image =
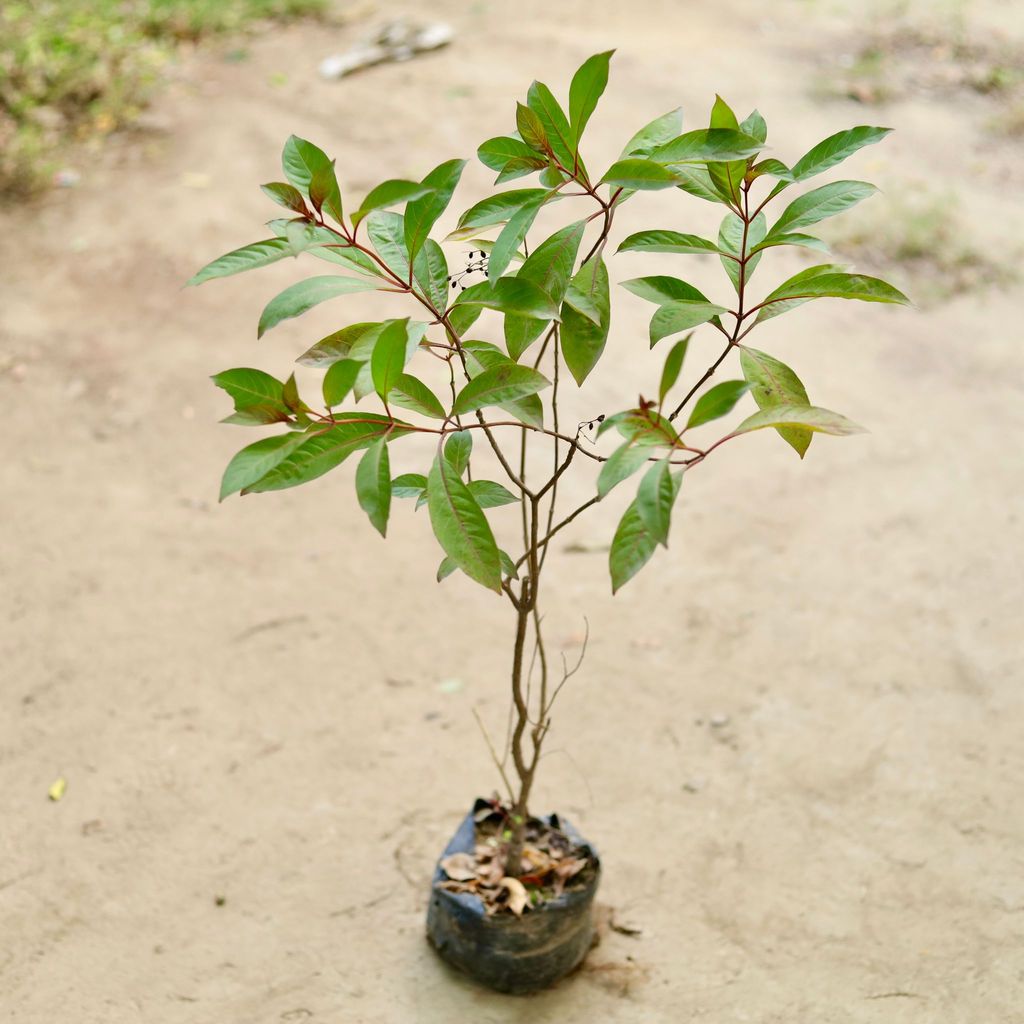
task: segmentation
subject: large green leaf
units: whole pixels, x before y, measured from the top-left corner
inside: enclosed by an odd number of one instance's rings
[[[369,192],[360,205],[351,215],[353,225],[357,224],[373,211],[405,203],[424,196],[434,191],[428,186],[403,179],[390,179],[377,186]]]
[[[754,137],[732,129],[710,128],[696,130],[686,133],[655,148],[650,154],[651,160],[664,165],[671,165],[744,160],[757,154],[763,145]]]
[[[585,228],[585,222],[581,220],[561,228],[537,246],[525,261],[516,275],[517,280],[531,282],[552,299],[555,304],[560,304],[565,294]]]
[[[520,499],[498,482],[485,480],[475,480],[468,483],[468,488],[482,509],[504,506],[508,504],[517,503]]]
[[[365,364],[361,361],[343,358],[328,366],[327,370],[322,383],[322,391],[325,403],[330,408],[340,404],[351,391],[362,368]]]
[[[496,346],[485,341],[470,340],[462,343],[471,376],[476,376],[485,369],[499,365],[512,364],[512,360]],[[499,407],[525,423],[539,428],[543,426],[543,405],[537,394],[503,404]]]
[[[405,240],[405,221],[402,215],[389,211],[378,210],[370,213],[366,219],[367,231],[374,248],[385,264],[402,280],[408,280],[410,265],[409,255]]]
[[[300,281],[281,292],[263,309],[258,326],[258,337],[262,337],[266,332],[284,320],[296,317],[324,301],[341,295],[377,289],[377,285],[371,281],[328,275],[324,275]]]
[[[602,465],[598,475],[597,486],[598,495],[603,498],[616,486],[634,473],[651,458],[651,449],[649,445],[628,440],[614,451]]]
[[[638,131],[629,141],[623,149],[619,159],[632,155],[646,155],[652,150],[666,143],[680,134],[683,120],[682,107],[674,109],[650,122]]]
[[[536,370],[510,362],[487,369],[470,380],[458,395],[454,404],[454,414],[461,415],[488,406],[501,405],[536,393],[550,385],[550,381]]]
[[[457,231],[461,236],[463,232],[506,222],[521,209],[529,204],[542,202],[549,193],[545,188],[525,188],[506,191],[486,198],[476,204],[460,216]]]
[[[803,384],[791,368],[768,354],[745,346],[741,346],[740,363],[745,379],[752,385],[751,393],[759,408],[763,410],[782,406],[808,407],[810,403]],[[777,432],[803,458],[814,434],[809,429],[798,427],[778,427]]]
[[[724,307],[706,302],[684,299],[673,301],[659,307],[653,316],[650,325],[650,341],[652,346],[665,337],[672,335],[707,322],[713,318],[728,311]]]
[[[309,212],[302,195],[295,187],[286,183],[274,182],[261,185],[260,189],[275,202],[287,209],[304,216],[308,216]]]
[[[368,516],[372,525],[382,536],[386,536],[392,493],[390,473],[390,462],[385,438],[381,437],[367,448],[357,467],[355,478],[355,484],[358,503]]]
[[[636,500],[627,509],[616,530],[612,543],[609,556],[609,565],[614,594],[627,582],[649,561],[657,546],[657,541],[647,528],[640,514]]]
[[[367,447],[379,438],[385,435],[391,440],[409,433],[409,426],[399,421],[393,422],[386,417],[368,413],[343,413],[337,416],[335,425],[311,436],[303,436],[303,442],[261,478],[243,488],[243,493],[265,492],[293,487],[320,477],[342,463],[352,453]]]
[[[584,264],[571,280],[562,309],[562,321],[560,331],[560,344],[565,363],[578,385],[582,385],[601,357],[608,339],[610,327],[609,275],[604,261],[598,257]]]
[[[414,278],[422,293],[429,301],[434,309],[440,314],[447,308],[449,285],[447,262],[443,251],[437,242],[432,239],[427,238],[423,243],[414,261]]]
[[[661,305],[678,300],[687,300],[707,303],[709,300],[696,288],[683,280],[673,277],[661,275],[632,279],[621,282],[621,286],[641,298]]]
[[[466,160],[454,159],[438,165],[423,180],[422,184],[430,189],[429,193],[410,202],[406,207],[404,228],[406,245],[410,259],[414,261],[419,251],[425,244],[434,225],[447,208],[466,164]]]
[[[689,418],[686,429],[690,429],[727,415],[735,406],[740,399],[752,386],[748,381],[724,381],[712,387],[697,401]]]
[[[449,435],[444,446],[444,459],[453,466],[460,478],[465,474],[472,453],[473,443],[472,431],[462,430]]]
[[[809,192],[795,200],[787,207],[768,233],[769,237],[792,233],[800,229],[842,212],[877,192],[877,188],[869,183],[856,181],[839,181],[822,186]]]
[[[379,322],[361,322],[341,329],[322,339],[295,360],[301,365],[317,368],[325,368],[340,360],[350,357],[353,347],[360,339],[374,331],[379,332],[384,325]]]
[[[508,162],[515,159],[520,159],[541,167],[546,166],[546,160],[540,157],[521,139],[506,136],[494,138],[486,141],[478,148],[477,154],[480,161],[493,170],[501,171]]]
[[[674,477],[668,456],[660,461],[652,465],[644,475],[638,489],[636,501],[637,510],[647,531],[656,542],[667,548],[672,509],[677,495],[682,476]]]
[[[692,333],[673,344],[665,359],[659,386],[659,402],[663,402],[666,396],[678,379]]]
[[[514,277],[503,277],[495,283],[483,282],[461,291],[455,306],[474,305],[496,310],[503,313],[548,320],[558,317],[558,308],[552,298],[531,282]]]
[[[325,153],[312,143],[292,135],[286,142],[282,155],[282,166],[287,179],[297,190],[313,199],[311,192],[317,196],[317,201],[340,224],[342,217],[341,199],[334,173],[333,161],[328,158]],[[315,179],[317,188],[312,189]]]
[[[838,272],[827,272],[808,277],[806,271],[786,282],[767,297],[757,319],[758,323],[801,302],[823,297],[829,297],[906,305],[911,302],[903,293],[885,281],[868,276]]]
[[[748,256],[744,277],[745,283],[749,281],[760,259],[760,255],[750,256],[751,250],[764,239],[766,232],[766,219],[763,213],[759,213],[749,224],[745,233],[743,220],[731,211],[723,219],[719,232],[719,246],[722,252],[735,257],[731,260],[728,255],[720,256],[721,262],[737,292],[739,291],[740,264],[736,261],[742,257],[744,247]]]
[[[456,470],[447,459],[436,458],[428,478],[428,504],[432,528],[443,550],[463,572],[485,587],[500,594],[502,573],[498,548],[489,524],[480,506]]]
[[[836,436],[846,436],[864,432],[863,428],[837,413],[822,408],[811,406],[790,406],[780,405],[756,413],[746,419],[734,430],[733,434],[745,433],[760,429],[786,427],[799,427]]]
[[[542,124],[549,143],[555,156],[567,170],[572,171],[576,168],[584,178],[586,171],[579,156],[574,134],[565,113],[547,86],[535,80],[528,89],[527,106],[536,113]]]
[[[390,322],[382,331],[373,349],[371,360],[371,371],[374,387],[380,397],[385,400],[403,373],[408,357],[408,318]]]
[[[680,176],[671,168],[650,158],[640,157],[628,157],[615,162],[602,177],[601,181],[607,184],[631,189],[648,191],[667,189],[680,183]]]
[[[216,374],[211,378],[216,386],[224,390],[232,398],[236,411],[252,406],[276,406],[287,412],[283,395],[283,383],[264,371],[252,368],[235,368]]]
[[[227,497],[255,483],[274,468],[305,442],[306,437],[303,433],[291,432],[261,439],[238,452],[230,461],[223,475],[220,491],[219,501],[223,501]]]
[[[297,255],[292,245],[286,238],[274,238],[253,243],[227,253],[210,262],[188,280],[187,285],[194,286],[201,284],[210,279],[219,278],[266,266],[286,257]]]
[[[510,218],[498,236],[489,254],[488,267],[488,278],[491,283],[496,283],[512,261],[537,215],[544,200],[544,194],[523,204]]]
[[[649,230],[635,233],[627,237],[619,246],[617,252],[630,251],[684,254],[695,254],[718,253],[720,249],[714,242],[696,235],[667,230]]]
[[[431,418],[444,419],[446,414],[440,401],[427,385],[414,376],[402,373],[396,379],[388,396],[389,405],[394,405],[417,412]]]
[[[713,203],[724,203],[723,199],[719,194],[708,172],[706,167],[694,165],[675,165],[673,169],[677,175],[679,189],[697,197]]]
[[[877,143],[893,130],[888,128],[865,126],[860,126],[833,134],[814,147],[793,166],[792,175],[795,180],[801,181],[828,170],[865,146]]]
[[[610,50],[588,58],[575,74],[570,85],[569,100],[569,120],[573,137],[574,150],[578,150],[578,143],[591,116],[607,85],[609,73],[609,62],[614,50]]]

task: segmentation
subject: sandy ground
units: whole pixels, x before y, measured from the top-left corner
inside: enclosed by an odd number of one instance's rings
[[[1020,287],[978,292],[920,311],[817,302],[759,329],[760,346],[795,364],[817,401],[869,425],[866,437],[816,440],[804,465],[768,433],[722,449],[685,485],[670,551],[613,600],[603,551],[627,496],[619,493],[564,535],[549,574],[547,620],[556,651],[578,652],[586,613],[593,635],[585,669],[566,692],[534,806],[570,814],[604,853],[603,901],[642,936],[609,935],[579,975],[528,1001],[486,994],[442,967],[422,938],[426,886],[433,859],[472,798],[497,784],[469,708],[501,731],[511,625],[506,606],[465,581],[432,582],[438,555],[424,518],[402,506],[384,545],[353,502],[350,464],[309,488],[216,505],[222,465],[254,433],[215,425],[226,404],[205,377],[229,366],[255,364],[281,374],[308,343],[337,326],[396,308],[361,296],[314,312],[255,344],[260,305],[303,271],[290,264],[184,293],[180,282],[214,254],[256,238],[272,210],[255,186],[275,177],[280,143],[293,130],[334,151],[349,196],[387,176],[416,176],[509,127],[513,101],[536,74],[560,90],[586,54],[617,45],[612,85],[594,121],[593,167],[612,158],[637,125],[682,102],[690,125],[700,124],[717,89],[742,112],[759,105],[783,160],[847,124],[888,123],[899,132],[846,167],[890,189],[926,186],[958,195],[975,245],[1011,260],[1023,230],[1021,147],[985,132],[998,101],[968,93],[899,96],[882,110],[815,98],[813,79],[849,46],[866,17],[823,4],[572,3],[439,3],[431,7],[460,30],[449,52],[330,85],[315,78],[316,62],[352,37],[352,30],[302,26],[254,42],[242,63],[210,53],[188,61],[153,110],[150,130],[113,146],[74,189],[2,215],[0,546],[0,1018],[26,1024],[182,1024],[712,1021],[793,1024],[1006,1024],[1024,1021],[1024,707],[1019,616],[1023,605]],[[649,311],[626,295],[616,311],[615,350],[571,408],[588,417],[629,399],[658,372],[636,343]],[[629,204],[617,231],[663,224],[708,232],[711,207],[660,193]],[[972,24],[1021,35],[1019,6],[967,8]],[[664,268],[722,290],[721,271],[696,262]],[[475,165],[453,207],[466,208],[489,180]],[[618,279],[655,272],[650,256],[612,265]],[[586,473],[567,487],[567,501],[591,492]],[[46,788],[63,774],[66,797],[49,803]],[[781,256],[762,284],[796,267]]]

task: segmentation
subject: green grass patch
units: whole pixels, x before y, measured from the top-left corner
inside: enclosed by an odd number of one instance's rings
[[[141,113],[161,78],[161,72],[180,44],[239,31],[263,20],[281,21],[326,13],[331,0],[88,0],[37,0],[31,1],[0,4],[0,196],[17,197],[37,192],[49,179],[62,149],[71,141],[104,135],[132,122]]]

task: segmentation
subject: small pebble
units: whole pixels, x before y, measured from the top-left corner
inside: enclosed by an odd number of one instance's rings
[[[730,716],[723,713],[714,713],[709,718],[709,724],[714,728],[722,728],[729,724],[730,720]]]

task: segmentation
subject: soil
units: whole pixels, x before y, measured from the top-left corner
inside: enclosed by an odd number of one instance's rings
[[[681,103],[689,126],[702,125],[717,90],[742,112],[760,107],[778,156],[789,161],[841,126],[885,123],[898,131],[836,174],[957,196],[976,246],[1013,263],[1024,229],[1022,145],[989,131],[1005,100],[973,90],[892,96],[883,108],[823,97],[815,82],[888,8],[849,3],[520,2],[436,0],[429,11],[459,32],[451,49],[334,84],[317,79],[316,64],[361,31],[304,24],[250,43],[245,61],[207,50],[186,60],[140,131],[81,163],[81,184],[0,216],[0,397],[5,413],[0,485],[0,1017],[23,1024],[255,1024],[301,1020],[364,1024],[712,1022],[718,1024],[1018,1024],[1024,1017],[1024,698],[1020,614],[1024,601],[1020,285],[973,291],[922,311],[815,302],[759,328],[757,345],[796,367],[816,401],[871,427],[862,438],[816,438],[804,463],[768,432],[723,447],[685,482],[668,551],[613,600],[605,551],[627,496],[611,497],[563,533],[549,560],[545,615],[554,658],[577,655],[589,620],[588,660],[563,694],[532,808],[564,812],[601,851],[603,899],[618,923],[575,977],[527,1002],[482,991],[442,965],[424,940],[424,912],[434,860],[476,794],[499,785],[470,709],[502,736],[512,625],[505,604],[458,577],[434,584],[439,555],[423,515],[402,504],[383,543],[353,500],[350,466],[294,491],[215,503],[222,466],[255,432],[215,424],[229,410],[206,377],[230,366],[257,365],[282,377],[307,344],[344,323],[398,313],[387,297],[344,299],[254,339],[262,303],[304,272],[290,263],[185,292],[180,284],[211,256],[254,239],[274,212],[256,186],[278,177],[277,153],[291,131],[333,151],[347,196],[388,177],[412,177],[510,127],[514,100],[537,74],[563,94],[571,71],[587,54],[617,45],[611,88],[593,120],[590,165],[609,163],[637,126]],[[620,295],[610,357],[566,413],[574,422],[612,411],[658,377],[660,353],[645,354],[647,308]],[[712,206],[660,192],[624,207],[617,232],[659,226],[713,233]],[[992,0],[958,8],[972,33],[998,32],[1021,52],[1020,6]],[[720,294],[724,275],[701,260],[655,270],[649,256],[616,258],[612,274],[679,273]],[[452,212],[481,196],[492,176],[473,163]],[[782,254],[759,270],[766,287],[801,264]],[[567,503],[594,493],[585,472],[563,486]],[[715,342],[698,334],[688,359],[713,358]],[[60,801],[46,798],[56,778],[67,779]],[[888,276],[914,291],[898,265]]]

